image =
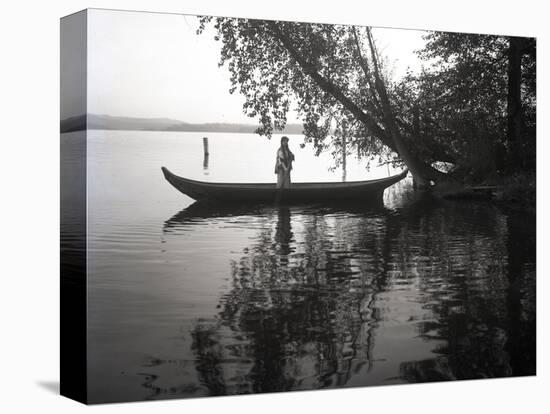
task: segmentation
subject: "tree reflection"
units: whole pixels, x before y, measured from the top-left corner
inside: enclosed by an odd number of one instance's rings
[[[352,375],[373,363],[374,330],[377,324],[376,294],[385,288],[388,278],[387,265],[392,241],[398,237],[399,221],[379,207],[366,209],[360,206],[345,209],[326,207],[320,215],[317,207],[312,215],[306,210],[281,206],[263,210],[262,214],[273,217],[273,223],[259,232],[253,243],[244,249],[241,259],[231,262],[232,288],[221,300],[217,325],[209,326],[198,324],[192,335],[201,381],[212,395],[246,392],[264,392],[344,386]],[[235,375],[226,369],[235,360],[251,360],[250,365],[245,374]]]
[[[388,353],[397,365],[396,380],[416,382],[535,374],[535,339],[534,226],[488,205],[439,201],[423,197],[392,210],[377,206],[234,207],[223,209],[195,206],[165,222],[165,232],[170,233],[186,222],[209,217],[262,216],[265,223],[239,257],[230,263],[231,286],[220,299],[216,322],[198,322],[191,333],[200,383],[213,395],[326,388],[371,384],[370,373],[380,363],[376,357],[385,351],[376,345],[389,328],[412,327],[417,335],[404,334],[396,340],[413,344],[417,337],[427,350],[425,359],[416,359],[406,351]],[[412,312],[406,303],[412,303],[417,307]]]
[[[411,382],[434,381],[460,379],[491,378],[524,375],[534,375],[536,370],[534,285],[535,241],[534,223],[522,219],[521,232],[517,231],[516,217],[503,213],[494,207],[457,203],[444,210],[449,213],[445,216],[431,215],[428,232],[432,236],[422,245],[427,256],[441,259],[435,270],[436,279],[424,278],[421,290],[425,296],[424,300],[435,317],[432,321],[419,323],[420,334],[430,337],[436,336],[445,340],[445,344],[434,349],[437,358],[402,363],[400,369],[402,377]],[[475,216],[476,232],[458,225]],[[434,228],[448,226],[448,231],[438,233]]]

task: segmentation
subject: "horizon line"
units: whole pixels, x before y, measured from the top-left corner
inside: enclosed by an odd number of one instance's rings
[[[119,115],[113,115],[101,113],[86,113],[84,114],[76,115],[64,118],[60,118],[61,122],[71,119],[87,116],[93,115],[94,116],[100,116],[114,118],[141,119],[139,120],[167,120],[174,121],[186,124],[202,125],[215,124],[247,125],[254,126],[259,124],[251,123],[229,121],[216,121],[198,122],[194,122],[184,121],[180,119],[167,116],[159,116],[147,117],[141,116]],[[302,121],[298,123],[292,122],[285,125],[303,125]]]

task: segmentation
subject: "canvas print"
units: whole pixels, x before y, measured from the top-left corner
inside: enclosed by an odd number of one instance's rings
[[[536,39],[502,34],[479,34],[174,14],[89,9],[61,18],[61,393],[85,403],[103,403],[512,377],[536,375]]]

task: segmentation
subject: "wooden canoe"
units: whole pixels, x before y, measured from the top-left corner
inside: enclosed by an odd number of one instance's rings
[[[381,198],[385,189],[406,177],[408,170],[393,176],[375,180],[347,182],[292,183],[289,189],[277,189],[275,183],[216,183],[197,181],[177,176],[162,166],[162,171],[166,180],[179,191],[196,200],[210,199],[228,201],[247,201],[270,202],[274,201],[297,202],[316,202],[348,200],[372,200]]]

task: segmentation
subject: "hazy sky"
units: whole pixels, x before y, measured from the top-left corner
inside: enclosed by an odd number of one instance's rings
[[[60,92],[60,102],[61,118],[64,119],[70,117],[82,115],[86,112],[86,12],[79,12],[61,19],[60,32],[60,69],[61,73]]]
[[[213,41],[213,32],[196,35],[198,24],[196,17],[173,14],[112,11],[91,9],[88,16],[88,113],[138,117],[166,117],[194,123],[211,122],[234,122],[257,123],[257,120],[246,117],[242,112],[243,100],[237,92],[232,96],[228,91],[230,87],[229,73],[226,67],[218,68],[220,42]],[[413,51],[422,47],[424,43],[419,30],[373,29],[380,51],[394,62],[395,74],[399,76],[405,72],[407,67],[418,68],[418,62]],[[296,122],[295,118],[288,122]]]

